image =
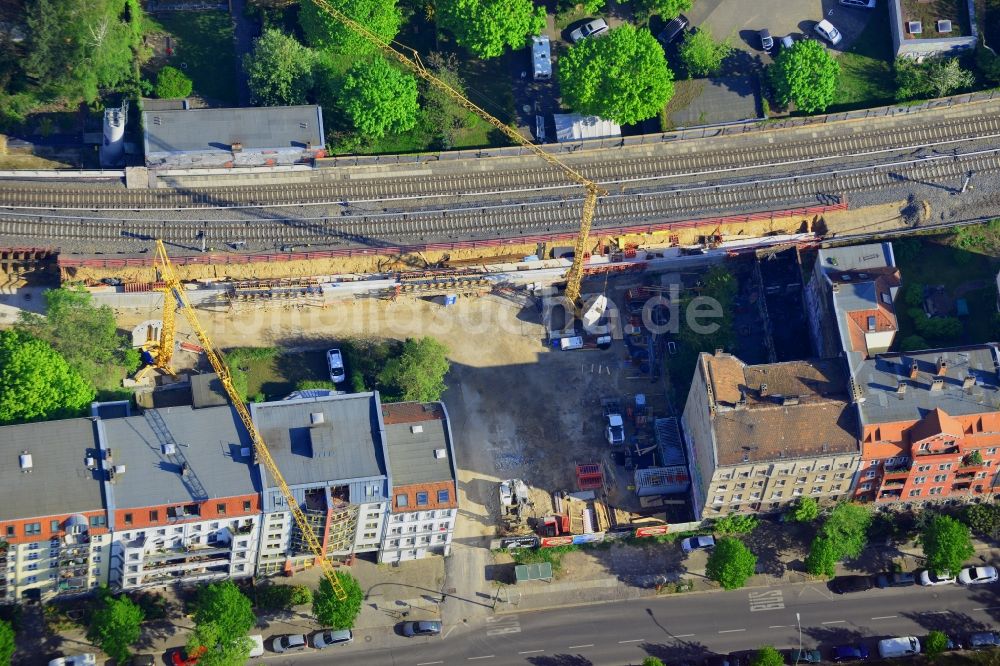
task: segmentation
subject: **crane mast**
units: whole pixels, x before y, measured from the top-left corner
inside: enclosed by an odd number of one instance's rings
[[[306,0],[312,2],[318,7],[376,46],[386,56],[396,61],[445,94],[456,103],[489,123],[514,142],[526,148],[550,165],[560,170],[572,181],[582,186],[585,191],[580,225],[574,246],[575,251],[571,267],[567,274],[566,298],[577,308],[584,269],[584,258],[598,198],[608,192],[555,156],[546,151],[467,98],[459,91],[437,77],[423,65],[418,53],[409,47],[404,47],[411,55],[401,52],[365,26],[332,6],[325,0]]]
[[[162,240],[156,239],[157,259],[160,264],[161,279],[164,283],[165,299],[172,294],[180,302],[183,314],[197,337],[214,371],[217,375],[251,439],[257,458],[262,462],[280,490],[302,535],[338,599],[343,601],[348,597],[336,574],[334,567],[325,556],[322,544],[299,506],[281,472],[277,466],[262,436],[254,424],[249,410],[233,384],[232,376],[221,352],[217,349],[200,323],[169,257]],[[165,310],[171,310],[171,304],[165,301]]]

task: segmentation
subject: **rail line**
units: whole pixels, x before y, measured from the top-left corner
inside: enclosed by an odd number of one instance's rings
[[[364,203],[568,190],[576,187],[563,181],[560,174],[547,168],[534,167],[518,169],[478,170],[454,174],[366,178],[358,173],[347,179],[307,183],[216,187],[193,190],[167,189],[131,190],[103,187],[57,187],[16,182],[0,182],[0,209],[18,210],[111,211],[149,211],[206,210],[336,205],[343,203]],[[893,128],[891,132],[878,128],[866,128],[854,134],[824,140],[816,138],[783,143],[751,142],[741,148],[711,149],[681,153],[656,147],[658,154],[620,159],[618,152],[607,153],[611,158],[579,165],[582,174],[605,185],[633,185],[674,178],[692,179],[767,167],[770,171],[809,163],[850,160],[882,154],[929,149],[1000,138],[1000,112],[990,115],[952,119],[922,126]]]
[[[53,241],[90,241],[96,244],[111,241],[133,240],[144,245],[156,237],[172,243],[190,244],[203,234],[214,242],[245,243],[251,247],[271,247],[284,244],[304,244],[320,246],[344,246],[394,244],[405,241],[454,240],[572,231],[578,223],[575,200],[563,201],[540,201],[445,210],[432,210],[334,217],[257,219],[250,221],[185,220],[178,221],[11,215],[0,215],[0,236]],[[880,167],[861,167],[810,176],[788,176],[724,186],[707,185],[675,190],[636,194],[614,194],[603,197],[594,229],[614,227],[653,220],[666,221],[732,209],[749,210],[791,204],[837,203],[843,195],[891,186],[902,181],[938,182],[949,179],[957,185],[970,170],[981,174],[1000,171],[1000,147],[957,156],[944,156],[910,160]]]

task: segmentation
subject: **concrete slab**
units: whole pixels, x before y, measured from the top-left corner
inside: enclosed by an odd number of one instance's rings
[[[667,108],[668,117],[672,126],[678,128],[730,122],[760,117],[758,97],[759,93],[755,77],[726,77],[677,81],[675,85],[675,96]]]

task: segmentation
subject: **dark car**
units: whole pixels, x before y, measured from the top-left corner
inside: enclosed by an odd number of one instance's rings
[[[874,585],[870,576],[855,575],[849,576],[840,576],[835,578],[829,582],[828,586],[830,590],[837,594],[842,594],[866,591],[872,589]]]
[[[759,35],[762,50],[769,51],[773,48],[774,44],[773,39],[768,29],[765,28],[758,31],[758,37]]]
[[[876,584],[879,588],[896,587],[904,587],[916,585],[916,578],[914,573],[910,572],[885,572],[877,576]]]
[[[797,649],[787,650],[786,660],[789,665],[794,666],[797,664],[817,664],[823,661],[821,650]]]
[[[867,660],[870,655],[868,648],[862,644],[856,645],[844,645],[833,648],[830,658],[834,662],[842,662],[863,660]]]
[[[667,23],[663,29],[656,38],[664,48],[668,45],[684,32],[689,24],[689,20],[682,14]]]
[[[421,636],[435,636],[441,634],[442,624],[440,621],[411,621],[403,623],[402,628],[403,635],[408,637]]]
[[[965,647],[969,649],[985,649],[1000,646],[1000,636],[993,632],[979,632],[969,635]]]
[[[128,663],[132,666],[154,666],[156,662],[154,655],[140,654],[138,655],[133,655]]]

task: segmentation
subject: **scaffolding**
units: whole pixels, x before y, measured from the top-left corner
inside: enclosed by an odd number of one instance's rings
[[[226,296],[229,301],[231,309],[243,308],[283,303],[294,305],[322,306],[324,303],[322,287],[317,278],[306,277],[302,278],[291,278],[239,281],[229,285]]]

